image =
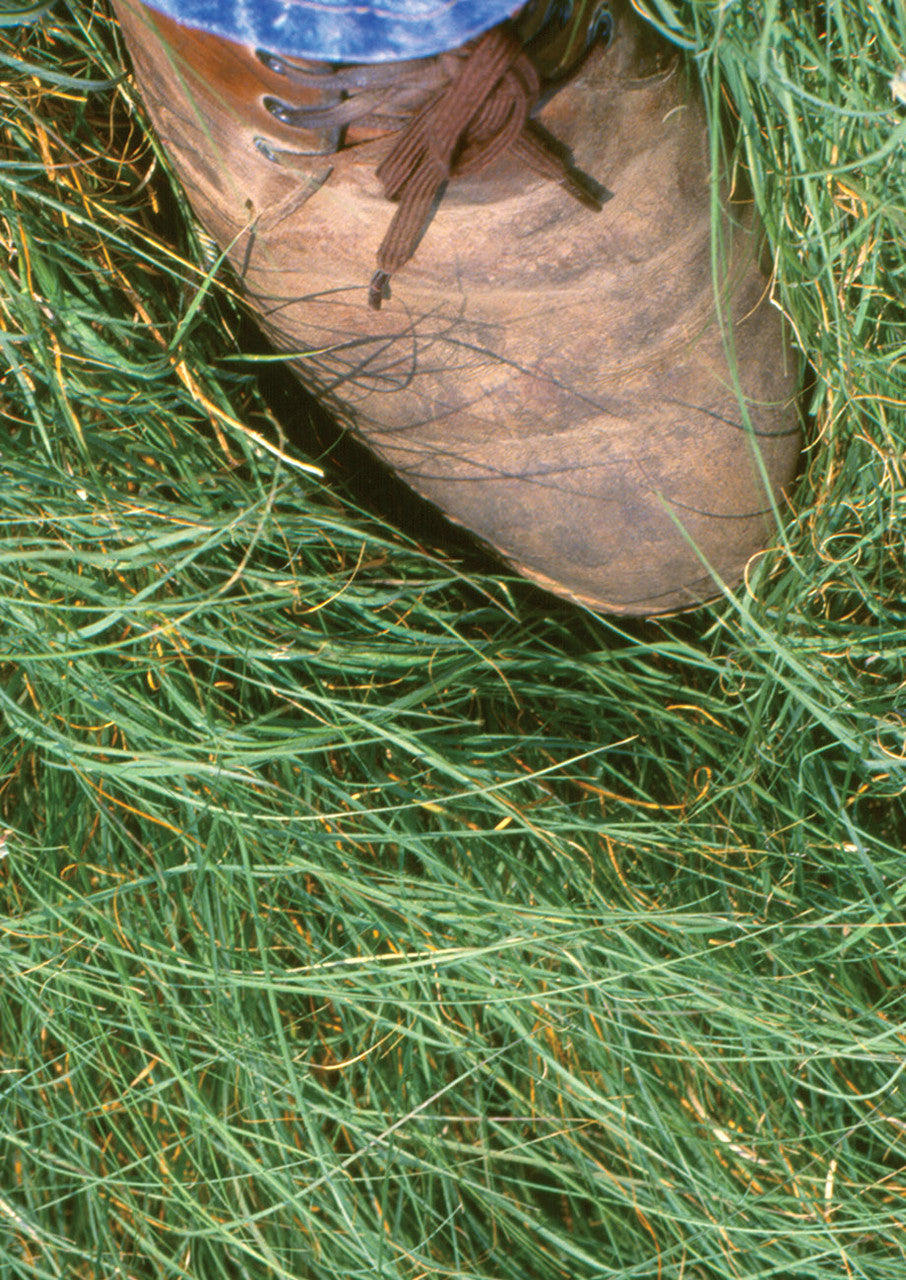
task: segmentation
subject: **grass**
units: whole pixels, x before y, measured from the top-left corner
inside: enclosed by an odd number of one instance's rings
[[[745,592],[684,618],[619,624],[547,598],[426,517],[363,500],[360,457],[325,445],[276,372],[257,380],[246,322],[169,182],[142,120],[107,11],[77,1],[1,27],[0,302],[3,527],[0,531],[0,903],[0,1275],[3,1279],[453,1277],[459,1280],[900,1279],[906,1252],[903,962],[906,857],[904,363],[906,109],[890,87],[906,56],[904,5],[650,4],[649,11],[697,60],[712,108],[735,103],[735,135],[775,251],[778,295],[813,365],[811,448],[782,549],[764,557]]]

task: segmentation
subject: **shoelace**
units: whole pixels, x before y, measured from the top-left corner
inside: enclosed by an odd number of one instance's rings
[[[443,186],[451,177],[482,171],[508,150],[541,176],[559,183],[575,198],[596,211],[601,209],[600,202],[530,123],[529,117],[541,87],[538,74],[517,38],[504,27],[497,27],[478,39],[449,86],[415,115],[376,172],[387,197],[399,204],[377,254],[378,267],[369,286],[369,306],[379,309],[391,276],[412,257],[430,218],[431,210]]]
[[[339,148],[343,129],[352,125],[400,132],[398,139],[376,172],[387,197],[398,205],[377,254],[377,268],[370,282],[368,300],[372,309],[380,309],[392,275],[411,259],[425,231],[443,187],[452,178],[484,169],[508,151],[542,177],[558,183],[573,197],[597,212],[602,206],[586,178],[571,168],[529,118],[541,91],[541,79],[515,31],[505,23],[459,49],[433,59],[394,64],[330,66],[295,63],[261,51],[259,58],[300,87],[319,90],[319,105],[292,106],[271,97],[264,100],[267,110],[284,124],[325,133],[327,150]]]

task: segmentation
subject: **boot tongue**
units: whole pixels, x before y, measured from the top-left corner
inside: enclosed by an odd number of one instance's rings
[[[392,273],[400,269],[412,256],[428,224],[434,204],[448,178],[482,170],[508,150],[541,175],[560,183],[577,199],[597,210],[600,204],[528,120],[540,92],[539,75],[514,32],[505,25],[489,31],[467,47],[450,84],[412,118],[376,172],[387,197],[399,204],[377,254],[378,267],[369,287],[369,306],[379,309]]]

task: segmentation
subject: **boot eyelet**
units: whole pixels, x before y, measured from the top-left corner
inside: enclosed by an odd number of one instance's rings
[[[286,125],[298,127],[298,110],[280,99],[270,96],[265,96],[262,102],[264,109],[278,122]]]
[[[262,137],[259,135],[254,137],[253,144],[258,153],[271,163],[276,165],[282,168],[282,162],[276,150]]]
[[[280,124],[309,134],[315,141],[316,145],[304,148],[302,153],[314,155],[336,153],[343,145],[344,130],[342,125],[329,128],[318,128],[312,121],[312,111],[303,107],[293,107],[280,99],[266,95],[262,100],[262,105],[269,115]]]
[[[319,139],[319,144],[309,148],[296,148],[292,149],[275,147],[266,139],[259,135],[254,136],[253,144],[257,152],[270,163],[282,168],[297,167],[293,162],[300,161],[305,162],[314,158],[334,155],[340,148],[334,144],[334,136],[329,134]]]
[[[288,76],[289,72],[287,65],[283,59],[274,54],[262,49],[257,49],[255,52],[257,58],[266,68],[276,74],[284,77]]]

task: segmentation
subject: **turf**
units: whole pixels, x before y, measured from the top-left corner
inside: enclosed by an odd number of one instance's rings
[[[0,546],[0,967],[0,1275],[3,1279],[449,1277],[460,1280],[901,1279],[906,1261],[904,914],[906,746],[904,563],[906,204],[904,193],[906,14],[903,4],[652,4],[648,11],[697,62],[713,112],[731,113],[729,147],[745,165],[775,252],[777,296],[812,363],[810,444],[800,485],[776,548],[754,567],[746,589],[688,617],[624,624],[559,603],[513,578],[462,537],[378,495],[369,463],[329,441],[276,373],[243,358],[255,343],[210,245],[191,223],[148,133],[107,11],[74,0],[0,26],[3,131],[0,152],[0,392],[4,417]]]

